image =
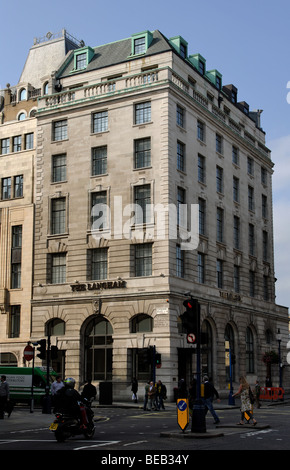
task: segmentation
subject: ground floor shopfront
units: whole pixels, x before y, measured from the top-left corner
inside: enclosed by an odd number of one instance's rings
[[[47,287],[38,287],[32,303],[32,340],[38,340],[49,335],[51,344],[58,346],[58,356],[51,364],[62,376],[73,376],[80,387],[89,377],[98,387],[101,382],[112,383],[113,400],[131,400],[131,380],[136,377],[139,384],[139,395],[143,397],[145,384],[153,377],[166,385],[169,399],[173,399],[175,390],[180,379],[184,378],[189,385],[196,372],[196,348],[194,344],[188,343],[186,334],[182,333],[182,325],[180,316],[184,310],[183,303],[184,297],[166,292],[139,294],[123,293],[121,284],[117,284],[115,288],[99,291],[93,295],[88,286],[66,289],[64,295],[60,291],[52,296]],[[273,385],[279,386],[279,364],[266,365],[262,358],[267,351],[277,351],[280,344],[281,363],[283,367],[283,386],[289,386],[287,361],[288,321],[288,310],[275,306],[275,311],[256,310],[221,297],[215,300],[200,298],[201,310],[201,329],[204,339],[201,349],[201,372],[210,376],[221,393],[227,395],[230,379],[237,388],[240,375],[246,375],[253,385],[257,378],[263,386],[267,374],[271,373]],[[155,365],[154,354],[161,354],[161,364]],[[282,334],[282,340],[279,345],[275,335],[279,329]],[[229,345],[234,364],[229,366]]]

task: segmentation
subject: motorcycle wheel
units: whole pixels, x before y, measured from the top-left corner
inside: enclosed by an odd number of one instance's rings
[[[95,431],[95,427],[93,426],[92,428],[88,429],[84,432],[84,435],[86,439],[92,439],[94,435]]]

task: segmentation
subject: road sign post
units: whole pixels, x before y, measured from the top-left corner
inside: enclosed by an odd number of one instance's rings
[[[184,432],[189,423],[189,406],[188,399],[186,398],[179,398],[181,399],[177,399],[177,416],[178,424],[182,431]]]

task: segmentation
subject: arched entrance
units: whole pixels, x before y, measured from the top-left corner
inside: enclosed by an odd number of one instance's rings
[[[112,379],[112,349],[113,341],[112,337],[113,333],[113,329],[110,322],[100,315],[98,315],[91,320],[86,327],[84,335],[84,378],[85,380],[89,379],[98,381],[99,380],[107,381]]]

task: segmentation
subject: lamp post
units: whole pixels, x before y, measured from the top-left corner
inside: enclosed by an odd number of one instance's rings
[[[278,346],[279,366],[279,386],[281,389],[282,385],[282,372],[281,355],[281,346],[282,334],[280,333],[280,329],[278,329],[277,332],[276,338],[278,342]]]

